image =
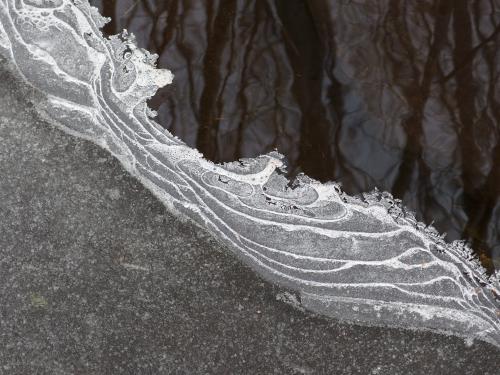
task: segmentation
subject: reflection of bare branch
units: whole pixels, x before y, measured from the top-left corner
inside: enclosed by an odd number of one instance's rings
[[[334,174],[336,161],[331,153],[332,139],[331,135],[338,131],[339,117],[333,124],[326,116],[322,101],[322,88],[321,84],[323,75],[324,48],[310,9],[304,2],[296,1],[278,2],[277,12],[287,36],[285,39],[287,55],[295,74],[293,85],[293,95],[299,104],[302,115],[301,119],[300,152],[298,163],[306,173],[326,179],[332,179]],[[342,107],[342,96],[340,90],[334,94],[340,111]],[[300,24],[302,28],[297,28],[295,24]],[[337,88],[341,86],[331,86]],[[340,112],[336,115],[340,116]]]
[[[128,16],[128,15],[138,4],[140,0],[136,0],[127,10],[126,9],[122,15],[122,17],[124,17]]]
[[[117,30],[115,17],[116,5],[116,0],[105,0],[107,1],[103,1],[102,7],[102,11],[103,15],[110,18],[110,21],[104,26],[103,30],[105,34],[110,35],[115,34]]]
[[[249,33],[249,37],[246,45],[242,46],[244,50],[243,61],[243,65],[241,69],[240,84],[239,82],[240,87],[238,93],[238,103],[241,111],[240,120],[237,129],[237,135],[235,153],[235,158],[238,159],[243,157],[242,152],[243,137],[246,123],[249,115],[248,102],[245,92],[248,82],[247,72],[248,72],[250,62],[249,58],[251,50],[254,46],[254,41],[258,25],[258,19],[260,7],[260,1],[256,1],[253,12],[254,15],[252,25]]]
[[[403,87],[406,100],[412,110],[412,114],[404,123],[407,141],[402,154],[402,160],[392,190],[395,196],[402,197],[409,190],[415,167],[419,176],[419,183],[423,185],[419,188],[420,200],[420,211],[425,212],[424,204],[428,205],[432,203],[432,198],[428,193],[429,178],[431,171],[422,158],[423,150],[422,140],[423,134],[422,124],[425,107],[431,92],[432,77],[436,75],[438,54],[446,39],[447,30],[451,14],[450,4],[446,1],[438,2],[433,13],[437,14],[435,22],[433,39],[421,77],[416,66],[415,55],[418,53],[411,44],[410,32],[407,28],[407,24],[404,20],[403,15],[399,13],[399,1],[394,1],[391,5],[391,10],[394,14],[387,14],[395,19],[401,19],[402,23],[398,30],[393,36],[399,40],[400,44],[406,52],[408,59],[405,63],[411,65],[413,74],[410,84]],[[401,57],[396,51],[396,59]],[[394,62],[396,70],[397,59]],[[392,52],[391,47],[387,50]]]
[[[158,48],[157,53],[161,56],[164,52],[167,45],[171,42],[173,35],[175,29],[177,24],[176,20],[178,11],[178,1],[172,1],[168,3],[167,11],[166,28],[161,32],[162,37],[162,41],[158,44]]]
[[[143,8],[148,15],[151,19],[151,27],[150,34],[148,40],[149,40],[148,49],[153,51],[157,51],[158,49],[158,45],[156,40],[157,30],[157,26],[158,18],[160,14],[156,9],[152,9],[152,8],[149,3],[148,0],[142,0],[142,4]]]
[[[487,150],[479,149],[476,145],[476,135],[474,131],[476,120],[476,104],[474,100],[477,91],[474,86],[472,68],[472,64],[460,65],[461,69],[455,69],[455,76],[457,83],[457,100],[462,127],[460,136],[462,152],[464,195],[464,203],[468,217],[463,233],[464,237],[470,239],[475,249],[481,256],[488,252],[488,247],[485,241],[487,239],[489,223],[494,221],[492,214],[500,193],[500,141],[500,132],[498,128],[498,119],[500,119],[499,103],[495,98],[495,87],[498,81],[495,49],[482,48],[482,52],[486,55],[484,59],[488,68],[489,75],[487,101],[496,121],[496,144],[491,153],[490,160],[492,161],[490,171],[485,178],[481,172],[481,162],[487,156],[482,154]],[[457,21],[461,25],[455,29],[455,39],[461,42],[467,41],[471,43],[470,36],[461,34],[471,32],[470,23],[470,18],[467,11],[467,3],[461,2],[456,4],[455,9]],[[471,54],[466,52],[467,45],[455,47],[456,60],[467,58]],[[491,272],[493,265],[489,262],[484,262]],[[492,40],[490,36],[482,42],[480,46],[484,46],[486,41]],[[496,25],[493,35],[500,29],[500,25]],[[471,15],[478,19],[477,12]],[[485,121],[482,117],[477,121]]]
[[[217,160],[217,135],[219,126],[221,110],[222,106],[220,92],[224,88],[220,78],[220,69],[226,48],[226,41],[231,37],[231,27],[235,13],[236,5],[234,1],[230,0],[222,0],[217,8],[212,2],[207,5],[207,21],[206,25],[207,39],[207,44],[203,64],[203,74],[204,84],[202,94],[200,100],[200,121],[198,129],[197,143],[197,147],[205,156],[211,160]]]
[[[479,51],[487,44],[495,40],[495,38],[499,35],[500,31],[500,24],[495,29],[490,36],[485,39],[480,43],[469,51],[464,57],[463,55],[462,61],[456,65],[454,69],[450,72],[443,78],[443,82],[446,82],[473,61]]]
[[[121,20],[126,19],[125,26],[127,30],[130,29],[130,26],[133,20],[137,17],[137,13],[139,8],[138,6],[133,6],[127,10],[126,14],[124,13],[121,17],[117,18]],[[138,4],[140,0],[137,0],[135,4]]]

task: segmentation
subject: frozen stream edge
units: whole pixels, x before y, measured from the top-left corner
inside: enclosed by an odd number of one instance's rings
[[[433,330],[472,339],[481,339],[500,348],[500,288],[499,273],[488,278],[468,246],[459,240],[448,244],[433,227],[420,223],[391,194],[375,191],[351,198],[334,183],[322,184],[303,175],[290,182],[285,178],[282,157],[278,152],[221,165],[205,160],[200,153],[173,136],[151,119],[155,114],[145,104],[158,88],[170,83],[173,77],[169,71],[154,68],[157,57],[137,47],[133,37],[126,32],[108,39],[103,37],[100,29],[107,21],[85,0],[0,0],[0,53],[9,59],[26,81],[45,95],[46,100],[37,104],[37,110],[52,123],[70,134],[89,140],[108,150],[120,161],[127,171],[137,178],[172,211],[197,223],[220,239],[246,264],[267,280],[296,292],[301,306],[311,311],[342,320],[366,324]]]

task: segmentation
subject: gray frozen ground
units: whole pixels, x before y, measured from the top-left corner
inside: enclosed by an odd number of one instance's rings
[[[322,184],[303,175],[288,181],[282,156],[276,152],[221,165],[212,163],[152,120],[153,113],[145,103],[157,90],[171,82],[172,73],[155,67],[156,56],[137,47],[134,36],[125,31],[105,39],[98,30],[107,21],[85,0],[0,0],[0,50],[29,83],[44,93],[44,100],[37,100],[37,111],[65,132],[86,139],[111,152],[126,170],[159,198],[171,211],[189,218],[214,235],[245,264],[251,267],[263,278],[298,293],[301,306],[322,315],[358,323],[449,332],[470,340],[477,338],[500,347],[500,273],[488,276],[468,245],[461,241],[447,242],[432,225],[421,223],[396,199],[386,192],[374,191],[355,197],[349,196],[335,183]]]
[[[116,160],[95,145],[65,134],[38,118],[29,101],[36,101],[36,93],[12,78],[2,62],[0,76],[0,374],[235,374],[295,373],[300,374],[497,374],[500,367],[500,351],[488,343],[476,341],[469,347],[463,339],[431,333],[350,325],[304,313],[278,299],[287,299],[285,292],[262,280],[233,257],[230,252],[193,224],[181,222],[169,213],[157,199],[124,171]]]

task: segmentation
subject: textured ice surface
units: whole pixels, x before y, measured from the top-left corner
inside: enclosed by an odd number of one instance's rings
[[[375,191],[359,197],[349,197],[334,183],[322,184],[303,175],[291,182],[285,178],[282,157],[276,152],[253,159],[246,159],[222,165],[214,164],[204,159],[201,154],[164,130],[150,118],[155,114],[146,106],[146,100],[173,78],[169,71],[155,68],[156,56],[136,47],[133,37],[125,32],[109,39],[103,38],[99,29],[107,21],[85,0],[0,0],[0,52],[8,57],[27,81],[46,95],[46,101],[39,105],[39,111],[65,131],[92,141],[107,149],[170,209],[195,221],[228,245],[240,259],[265,278],[297,293],[295,304],[321,314],[360,323],[442,331],[469,338],[478,338],[500,346],[500,290],[498,274],[489,278],[463,242],[446,243],[434,228],[420,223],[388,194]]]

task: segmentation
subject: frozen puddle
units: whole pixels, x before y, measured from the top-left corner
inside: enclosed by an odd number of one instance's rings
[[[14,63],[27,81],[46,95],[47,100],[38,107],[39,112],[68,133],[90,140],[109,151],[172,211],[193,220],[228,245],[240,259],[267,280],[294,291],[293,304],[324,315],[359,323],[441,331],[472,339],[481,339],[500,347],[500,289],[498,274],[489,278],[463,242],[446,243],[433,227],[420,223],[388,194],[375,191],[360,198],[347,196],[335,183],[323,184],[302,175],[292,182],[286,179],[281,155],[275,152],[252,159],[245,159],[221,165],[211,163],[153,121],[154,114],[145,103],[159,87],[169,84],[173,77],[169,71],[155,68],[156,56],[136,47],[133,37],[125,32],[109,39],[103,38],[100,29],[106,20],[84,0],[0,0],[0,52]]]

